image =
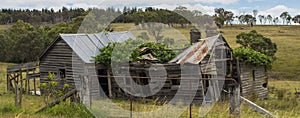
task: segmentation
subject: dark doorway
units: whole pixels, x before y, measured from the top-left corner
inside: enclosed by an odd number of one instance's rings
[[[103,95],[109,96],[108,84],[108,80],[107,77],[101,77],[102,76],[107,76],[107,71],[104,69],[99,69],[98,72],[98,74],[100,77],[98,77],[100,86],[102,88],[103,92],[101,92],[101,96],[105,96]]]

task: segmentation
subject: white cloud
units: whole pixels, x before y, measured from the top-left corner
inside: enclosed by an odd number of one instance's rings
[[[273,17],[276,16],[274,17],[279,17],[281,13],[286,11],[289,12],[290,15],[292,16],[300,14],[300,9],[290,8],[286,6],[282,5],[279,5],[274,7],[263,11],[259,11],[258,15],[259,14],[264,15],[269,15],[269,14],[273,16]]]
[[[265,0],[246,0],[249,2],[256,2],[263,1],[267,1]]]
[[[1,1],[0,8],[13,8],[17,9],[22,8],[27,8],[31,9],[36,8],[34,9],[49,8],[53,8],[57,9],[63,7],[61,6],[74,7],[80,7],[84,8],[93,7],[97,7],[116,6],[152,6],[164,4],[169,5],[178,5],[176,6],[187,4],[197,4],[204,3],[211,4],[215,3],[224,4],[229,4],[238,2],[240,0],[70,0],[66,1],[58,0],[26,0],[28,1],[22,0],[3,0],[5,1]]]

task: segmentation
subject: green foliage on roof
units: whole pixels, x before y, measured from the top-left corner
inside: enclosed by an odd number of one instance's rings
[[[272,67],[273,59],[270,57],[266,55],[249,48],[240,47],[235,49],[234,48],[233,52],[236,58],[243,61],[247,64],[258,66],[267,66],[265,67],[270,68]]]
[[[150,54],[155,58],[157,58],[158,62],[163,63],[167,62],[172,59],[176,56],[174,52],[173,51],[168,49],[165,45],[159,43],[149,42],[144,42],[144,41],[140,39],[132,40],[134,39],[129,39],[124,42],[120,43],[113,42],[115,43],[110,43],[106,46],[101,49],[100,50],[101,53],[93,58],[96,64],[102,64],[106,66],[110,66],[112,62],[114,63],[135,62],[139,61],[144,59],[142,55],[146,54]],[[148,49],[144,50],[140,50],[145,47]]]

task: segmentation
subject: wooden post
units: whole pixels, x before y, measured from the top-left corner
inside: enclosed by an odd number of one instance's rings
[[[22,87],[20,81],[17,83],[15,83],[16,92],[15,95],[16,93],[15,100],[15,106],[17,107],[21,107],[22,101]]]
[[[92,106],[92,84],[93,80],[90,80],[93,78],[89,76],[87,76],[88,83],[88,87],[87,87],[89,92],[88,96],[89,94],[89,108],[93,107]]]
[[[29,71],[27,67],[26,68],[26,81],[25,85],[27,85],[27,87],[25,87],[28,94],[30,94],[30,83],[29,85],[30,81],[29,83],[29,78],[28,74],[29,76]]]
[[[232,85],[229,90],[230,90],[230,99],[229,97],[230,101],[230,111],[229,109],[230,114],[234,115],[238,117],[240,117],[240,88],[239,84],[235,84],[237,85]]]
[[[109,98],[112,98],[112,85],[111,78],[110,74],[111,74],[109,70],[107,74],[108,74],[107,80],[108,78],[108,84],[109,94]]]
[[[7,80],[7,92],[10,91],[11,91],[10,81],[11,83],[8,73],[6,78]]]
[[[33,81],[34,89],[34,93],[36,96],[36,78],[34,76]],[[35,68],[33,71],[33,75],[35,75]]]
[[[190,118],[192,118],[192,106],[193,100],[191,95],[191,93],[189,97],[191,101],[191,102],[189,106],[189,114]],[[192,89],[192,80],[190,80],[190,86],[189,84],[190,88],[189,86],[190,89],[190,93]],[[196,93],[197,93],[197,92],[196,91]]]
[[[133,105],[132,98],[133,100],[132,96],[132,92],[133,88],[132,86],[133,86],[132,82],[133,80],[132,79],[134,78],[130,78],[130,118],[134,117],[133,116],[132,114],[133,110]]]
[[[16,88],[18,88],[20,92],[19,97],[20,102],[20,106],[21,108],[22,100],[23,89],[22,78],[22,68],[20,68],[20,75],[19,78],[20,76],[19,81],[18,85],[19,83],[21,84],[17,86],[19,87]]]
[[[90,96],[91,98],[90,94],[89,83],[90,82],[87,76],[82,76],[81,81],[82,81],[81,84],[81,96],[82,102],[85,106],[86,104],[88,108],[92,107],[90,106],[91,104],[91,100]]]

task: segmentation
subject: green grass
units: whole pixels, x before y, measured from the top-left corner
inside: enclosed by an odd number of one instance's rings
[[[2,33],[10,27],[12,25],[0,25],[0,33]]]
[[[236,26],[232,27],[225,27],[220,30],[224,32],[223,35],[226,39],[232,48],[235,48],[239,46],[235,43],[236,37],[235,39],[236,35],[242,32],[248,32],[252,30],[255,30],[267,37],[271,38],[271,40],[277,44],[278,50],[276,54],[276,59],[270,72],[270,77],[275,79],[292,80],[300,80],[300,54],[299,56],[300,50],[300,26],[258,26],[252,27],[242,26]],[[239,28],[243,27],[243,31]]]

